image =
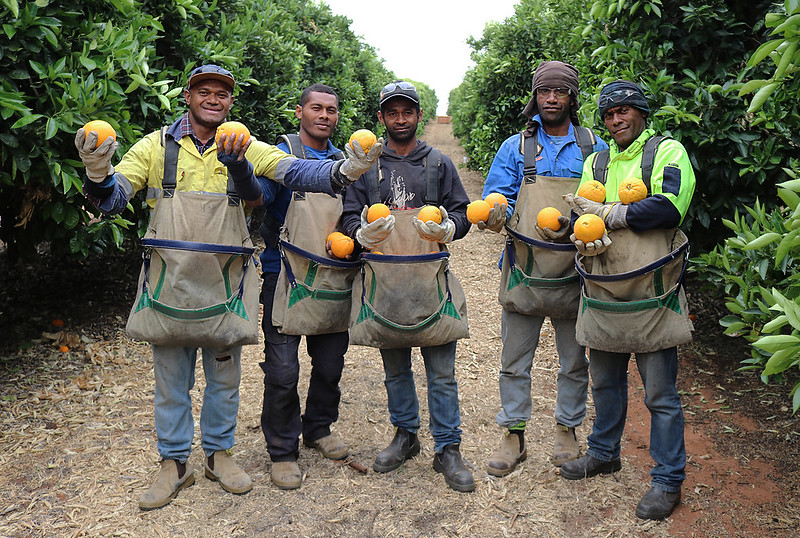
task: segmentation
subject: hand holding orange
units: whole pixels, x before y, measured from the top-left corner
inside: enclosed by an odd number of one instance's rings
[[[574,224],[574,230],[575,238],[585,243],[592,242],[602,238],[606,231],[605,223],[601,217],[590,213],[587,213],[578,217]]]
[[[560,211],[553,207],[546,207],[539,211],[537,218],[537,224],[541,229],[548,228],[554,231],[558,231],[561,227],[559,219],[562,215]]]
[[[488,218],[491,207],[485,200],[475,200],[468,205],[466,213],[468,219],[472,224],[476,224],[480,221],[486,222]]]
[[[354,140],[357,141],[366,154],[377,141],[376,135],[367,129],[359,129],[351,135],[348,142],[353,149],[356,150],[352,143]]]
[[[93,120],[88,122],[83,126],[86,136],[91,132],[96,132],[98,136],[95,149],[101,145],[107,138],[112,138],[112,140],[116,140],[116,133],[112,126],[107,122],[103,120]]]
[[[430,205],[426,205],[421,208],[419,212],[417,217],[420,221],[425,222],[432,221],[440,225],[442,221],[442,216],[441,211],[437,207]]]
[[[229,121],[223,123],[217,127],[215,138],[215,142],[218,144],[222,135],[226,135],[225,148],[226,152],[231,148],[240,135],[244,135],[243,144],[248,142],[250,138],[250,131],[244,124],[234,121]]]
[[[387,217],[391,214],[390,210],[387,205],[381,203],[377,203],[370,206],[367,213],[367,222],[371,223],[379,218],[383,217]]]

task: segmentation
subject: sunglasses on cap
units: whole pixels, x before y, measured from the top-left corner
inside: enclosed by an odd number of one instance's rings
[[[408,82],[403,81],[399,82],[394,82],[390,83],[383,87],[381,91],[381,96],[391,92],[395,91],[396,89],[417,91],[416,90],[415,86]]]
[[[632,96],[639,95],[639,92],[631,89],[625,89],[623,90],[617,90],[607,95],[603,95],[599,97],[598,102],[599,108],[602,109],[606,108],[616,103],[619,103]]]

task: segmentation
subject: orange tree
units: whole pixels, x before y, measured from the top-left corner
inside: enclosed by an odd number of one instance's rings
[[[244,122],[261,140],[272,141],[277,134],[292,129],[291,114],[302,87],[312,82],[325,82],[338,90],[342,104],[342,123],[335,141],[342,146],[353,129],[376,127],[377,96],[381,85],[395,76],[383,67],[372,48],[362,43],[349,29],[349,20],[310,0],[153,0],[91,0],[75,3],[41,0],[36,2],[2,1],[0,8],[3,30],[0,34],[0,238],[10,259],[36,255],[36,247],[45,243],[56,256],[84,257],[118,246],[141,233],[149,215],[141,197],[133,198],[128,211],[114,218],[101,217],[82,195],[83,169],[73,144],[74,132],[89,119],[105,119],[118,132],[119,156],[138,138],[184,113],[181,96],[187,73],[200,62],[220,63],[232,70],[240,83],[231,118]]]

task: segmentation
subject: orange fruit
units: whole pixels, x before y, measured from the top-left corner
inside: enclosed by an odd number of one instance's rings
[[[97,133],[98,136],[95,148],[98,147],[109,137],[116,141],[116,133],[112,126],[108,122],[101,120],[93,120],[86,123],[83,127],[87,136],[92,131]]]
[[[377,137],[374,133],[367,129],[359,129],[352,134],[349,139],[348,143],[355,149],[352,143],[355,139],[358,141],[362,149],[367,153],[371,148],[377,141]]]
[[[326,246],[328,242],[333,242],[337,237],[344,236],[344,234],[340,232],[336,231],[334,231],[327,236],[326,241]]]
[[[590,200],[600,203],[604,202],[606,198],[606,190],[604,185],[598,181],[594,180],[590,180],[580,186],[577,192],[577,195]]]
[[[442,215],[440,211],[437,207],[430,205],[426,205],[421,208],[418,214],[418,219],[423,222],[433,221],[440,224],[442,221]]]
[[[238,139],[239,135],[244,134],[244,144],[250,139],[250,131],[244,124],[234,121],[229,121],[223,123],[217,127],[215,142],[219,143],[219,140],[222,135],[227,135],[226,146],[226,150],[230,147],[232,147],[233,142]]]
[[[368,210],[367,217],[367,222],[371,223],[379,218],[384,217],[388,217],[390,213],[389,207],[382,203],[377,203],[370,206]]]
[[[476,224],[480,221],[487,221],[491,207],[485,200],[477,200],[470,203],[467,207],[467,218],[471,223]]]
[[[587,213],[577,218],[574,224],[574,232],[576,239],[584,242],[585,243],[594,241],[602,238],[606,230],[603,219],[596,215]]]
[[[554,231],[557,231],[562,227],[558,219],[562,216],[561,212],[557,209],[553,207],[545,207],[537,214],[537,224],[541,229],[548,228]]]
[[[500,204],[500,205],[504,204],[508,207],[508,202],[506,197],[499,193],[491,193],[483,199],[489,204],[490,208],[496,204]]]
[[[338,258],[345,258],[354,252],[354,241],[349,237],[343,234],[336,235],[332,234],[333,237],[331,241],[331,252]]]
[[[69,352],[70,348],[68,346],[64,345],[63,345],[59,347],[59,352],[65,353]]]
[[[647,197],[647,188],[642,180],[638,178],[628,178],[621,182],[618,191],[619,200],[624,204],[640,201]]]

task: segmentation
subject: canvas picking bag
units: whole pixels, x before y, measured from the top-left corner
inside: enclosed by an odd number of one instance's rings
[[[579,344],[603,351],[621,353],[641,353],[652,352],[683,344],[691,340],[693,327],[688,315],[687,302],[683,285],[683,276],[688,262],[689,244],[686,235],[679,229],[660,229],[638,232],[623,228],[608,233],[612,243],[606,252],[595,257],[576,255],[576,263],[582,286],[581,302],[576,325],[576,339]]]
[[[272,308],[272,322],[282,334],[301,335],[311,335],[344,332],[349,328],[352,284],[360,266],[360,262],[335,259],[328,256],[326,250],[326,237],[337,228],[342,210],[341,196],[333,196],[323,193],[311,193],[293,192],[284,225],[281,231],[280,249],[282,265],[276,286]]]
[[[449,268],[449,253],[444,245],[420,238],[412,223],[417,210],[393,210],[395,226],[386,242],[379,246],[381,254],[369,253],[362,254],[362,264],[360,276],[356,278],[353,287],[350,333],[350,343],[382,349],[438,346],[469,336],[465,293],[460,284]]]
[[[165,188],[152,213],[148,229],[142,242],[145,249],[144,260],[140,273],[136,300],[128,318],[126,329],[129,337],[159,345],[223,349],[258,342],[259,286],[253,247],[239,200],[233,195],[178,191]]]
[[[558,319],[574,319],[577,315],[580,293],[579,278],[575,268],[575,247],[571,242],[561,243],[550,242],[539,239],[535,227],[539,211],[546,207],[554,207],[567,217],[570,213],[570,208],[562,198],[563,194],[574,192],[581,178],[550,177],[537,175],[523,178],[514,212],[506,225],[508,236],[502,263],[498,300],[505,310],[527,315],[547,316]]]

